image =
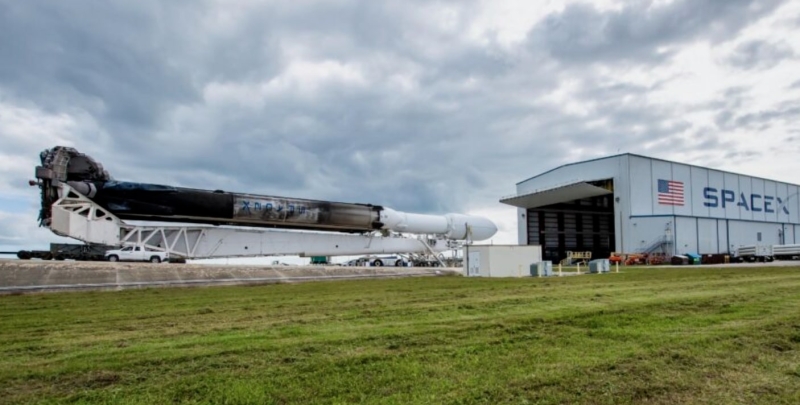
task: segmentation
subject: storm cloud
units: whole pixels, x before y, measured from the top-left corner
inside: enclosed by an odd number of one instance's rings
[[[730,79],[709,87],[707,77],[720,78],[713,70],[733,66],[747,74],[768,74],[797,53],[794,24],[780,24],[787,31],[748,37],[761,24],[793,15],[791,2],[743,0],[727,1],[641,1],[598,4],[571,1],[561,8],[544,10],[526,2],[504,10],[500,2],[456,1],[351,1],[290,3],[274,1],[47,1],[0,1],[0,184],[7,198],[0,200],[2,226],[0,245],[26,245],[49,238],[35,230],[37,191],[26,186],[41,150],[57,145],[73,146],[100,161],[118,179],[214,189],[387,205],[402,210],[425,213],[481,211],[511,212],[497,200],[514,192],[514,183],[558,164],[627,151],[707,164],[747,155],[730,131],[793,131],[798,90],[782,98],[764,99],[753,80]],[[483,17],[504,12],[531,16],[524,27]],[[707,55],[703,70],[693,65],[697,54]]]

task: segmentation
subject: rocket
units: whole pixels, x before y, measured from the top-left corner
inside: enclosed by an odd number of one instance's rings
[[[405,213],[390,208],[369,204],[347,203],[261,195],[194,189],[152,184],[115,181],[98,182],[86,181],[67,181],[68,185],[122,219],[173,222],[184,222],[278,228],[357,233],[381,230],[418,234],[433,234],[456,240],[468,239],[478,241],[492,237],[498,231],[493,222],[483,217],[451,213],[440,215]]]
[[[48,216],[48,206],[55,198],[48,189],[55,182],[61,181],[120,218],[133,220],[213,224],[318,231],[331,231],[353,233],[364,233],[383,230],[403,233],[437,235],[448,239],[480,241],[491,238],[497,231],[496,224],[484,217],[452,213],[441,215],[407,213],[378,205],[326,201],[178,187],[164,185],[119,181],[112,179],[99,163],[71,148],[57,147],[41,153],[43,166],[37,167],[36,173],[42,192],[42,216]],[[64,161],[75,163],[65,165]]]

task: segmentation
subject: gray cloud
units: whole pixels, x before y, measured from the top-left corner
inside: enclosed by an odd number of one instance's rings
[[[738,161],[751,160],[755,158],[763,155],[763,153],[756,151],[751,150],[747,151],[732,151],[725,153],[724,157],[727,159],[735,159]]]
[[[673,54],[673,46],[701,39],[713,42],[725,41],[741,29],[774,9],[780,1],[736,0],[728,1],[706,0],[699,1],[678,0],[662,5],[657,5],[652,1],[625,2],[620,10],[602,11],[588,4],[579,3],[566,6],[563,12],[549,16],[529,33],[531,47],[544,49],[548,54],[565,63],[594,63],[599,62],[660,63]]]
[[[169,19],[182,11],[165,9],[153,2],[119,3],[108,2],[99,3],[78,1],[69,3],[59,2],[4,2],[0,7],[0,60],[0,81],[13,96],[33,100],[42,107],[52,110],[60,110],[67,106],[80,106],[114,127],[135,127],[148,130],[157,124],[170,105],[195,100],[196,95],[187,76],[169,62],[173,52],[160,46],[169,35],[157,21],[163,11]]]
[[[794,57],[794,53],[791,47],[783,41],[779,42],[771,43],[759,40],[755,40],[740,44],[728,58],[727,61],[731,65],[741,69],[768,69],[775,66],[785,59]]]
[[[367,200],[374,194],[408,200],[409,209],[428,209],[436,198],[428,174],[412,173],[397,177],[397,168],[422,159],[433,161],[463,135],[462,125],[470,125],[465,105],[477,101],[458,82],[469,76],[493,77],[508,65],[497,55],[463,42],[456,33],[448,35],[435,31],[415,14],[419,5],[398,6],[320,3],[317,7],[266,7],[239,14],[236,23],[221,28],[204,20],[205,13],[182,4],[166,7],[154,2],[148,4],[92,6],[83,3],[69,5],[72,18],[63,20],[67,5],[50,5],[36,9],[11,4],[2,25],[9,32],[26,32],[24,24],[38,29],[26,35],[26,47],[6,49],[8,60],[21,60],[27,63],[8,63],[1,79],[14,97],[31,99],[48,109],[70,108],[86,110],[100,121],[110,140],[99,159],[116,163],[118,177],[170,180],[171,174],[155,176],[160,170],[175,174],[173,179],[208,188],[202,173],[226,174],[234,179],[229,185],[256,191],[294,193],[328,184],[330,189],[318,197]],[[274,94],[254,94],[258,105],[250,109],[227,101],[211,106],[204,98],[211,85],[235,84],[234,92],[246,92],[282,79],[293,60],[285,55],[300,51],[303,59],[353,65],[365,83],[355,87],[337,80],[324,80],[306,95],[302,76]],[[409,79],[418,93],[404,95],[382,80],[409,71],[419,71]],[[466,177],[466,189],[480,184],[482,180],[474,173]],[[183,21],[180,27],[166,28],[157,21]],[[456,168],[437,168],[436,175],[447,175]],[[446,44],[440,45],[426,37],[431,32]],[[187,111],[189,118],[175,117],[179,108]],[[28,67],[31,60],[41,61],[32,71]],[[158,169],[150,171],[151,162],[158,162]],[[383,47],[388,49],[382,54],[373,52]],[[420,142],[429,144],[418,151]]]
[[[714,121],[716,126],[724,130],[729,130],[733,128],[735,115],[741,110],[745,109],[751,99],[747,88],[739,86],[725,89],[717,99],[702,107],[706,109],[716,111]]]
[[[741,129],[749,129],[757,131],[762,131],[771,127],[777,123],[782,122],[794,122],[800,115],[800,103],[794,101],[779,104],[775,108],[763,110],[756,112],[738,112],[741,110],[735,107],[722,109],[717,115],[715,121],[718,126],[724,130]]]

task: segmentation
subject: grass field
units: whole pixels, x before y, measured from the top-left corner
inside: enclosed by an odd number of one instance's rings
[[[232,403],[400,403],[516,403],[622,404],[627,403],[800,404],[800,268],[670,269],[624,269],[622,273],[542,279],[482,279],[451,277],[330,282],[280,285],[43,294],[0,297],[0,403]]]

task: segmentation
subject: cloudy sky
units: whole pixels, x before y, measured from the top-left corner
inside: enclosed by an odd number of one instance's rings
[[[516,243],[515,211],[497,200],[515,192],[515,183],[560,164],[627,151],[798,183],[800,182],[800,2],[775,0],[571,1],[415,1],[334,0],[322,1],[199,0],[123,1],[0,0],[0,250],[41,247],[60,239],[37,227],[38,189],[27,187],[41,150],[57,145],[72,146],[102,162],[116,179],[320,199],[381,204],[401,210],[424,213],[466,212],[488,215],[502,227],[494,243]]]

